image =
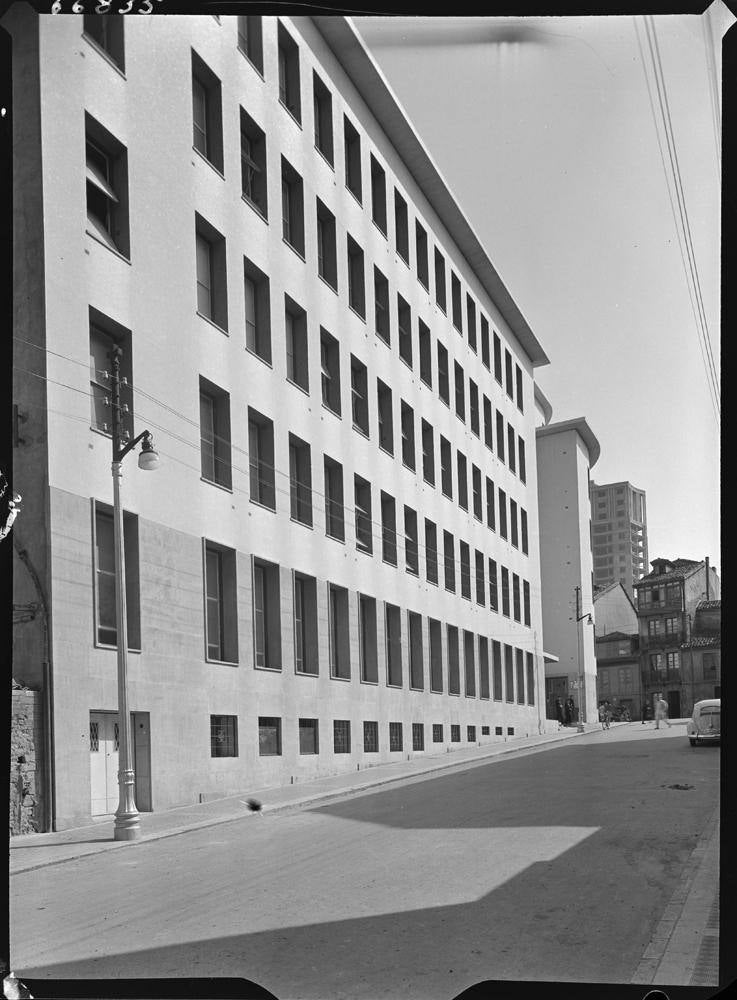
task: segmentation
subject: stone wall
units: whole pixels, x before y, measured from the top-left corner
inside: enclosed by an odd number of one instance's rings
[[[12,694],[12,713],[10,769],[10,835],[44,831],[43,798],[43,697],[42,692],[26,689],[13,689]]]

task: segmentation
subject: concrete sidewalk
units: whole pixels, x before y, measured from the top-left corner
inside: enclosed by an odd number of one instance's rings
[[[141,838],[133,843],[113,840],[113,817],[105,817],[91,825],[59,832],[34,834],[12,837],[10,843],[10,875],[17,874],[89,855],[173,836],[206,827],[247,818],[258,821],[259,814],[249,811],[247,797],[257,798],[262,805],[262,812],[273,812],[326,801],[403,780],[427,776],[455,767],[471,766],[510,754],[548,749],[579,736],[603,731],[598,723],[586,726],[585,734],[572,727],[548,734],[508,739],[480,747],[476,745],[432,756],[420,756],[287,786],[248,789],[237,795],[165,811],[141,814]],[[613,727],[635,724],[613,723]]]

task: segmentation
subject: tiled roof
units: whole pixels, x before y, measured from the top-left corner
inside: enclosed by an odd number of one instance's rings
[[[617,640],[626,640],[638,637],[636,633],[627,634],[620,631],[616,631],[600,636],[596,636],[596,642],[612,641]]]
[[[701,561],[696,561],[684,559],[677,559],[672,561],[673,569],[667,573],[659,574],[652,572],[644,576],[638,581],[634,583],[634,588],[647,583],[648,584],[663,582],[670,580],[683,579],[688,576],[699,567],[705,564]]]
[[[697,606],[696,611],[703,610],[705,611],[710,610],[721,610],[721,599],[718,600],[705,600],[700,602]]]
[[[681,648],[687,649],[690,648],[721,648],[721,635],[716,635],[714,636],[692,636],[691,641],[681,644]]]

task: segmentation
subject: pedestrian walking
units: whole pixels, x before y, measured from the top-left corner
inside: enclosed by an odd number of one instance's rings
[[[612,710],[610,705],[608,701],[605,701],[604,706],[604,728],[609,730],[612,717]]]
[[[641,724],[645,724],[648,718],[649,712],[649,705],[647,701],[644,701],[642,707],[642,715]]]
[[[668,707],[667,702],[662,698],[662,693],[657,696],[655,707],[655,728],[659,729],[660,721],[664,721],[670,729],[671,724],[668,718]]]
[[[556,716],[559,724],[559,728],[564,725],[564,712],[563,703],[560,697],[557,697],[555,700]]]
[[[599,720],[602,726],[602,730],[606,728],[605,721],[605,703],[603,702],[598,705],[598,714]]]
[[[565,703],[564,714],[565,725],[567,726],[571,724],[573,716],[574,703],[572,698],[573,697],[569,696]]]

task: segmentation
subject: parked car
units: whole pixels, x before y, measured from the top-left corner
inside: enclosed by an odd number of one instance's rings
[[[691,746],[695,746],[701,742],[720,743],[720,719],[721,699],[708,699],[697,702],[694,706],[692,717],[687,724],[687,732]]]

